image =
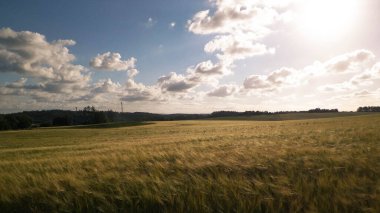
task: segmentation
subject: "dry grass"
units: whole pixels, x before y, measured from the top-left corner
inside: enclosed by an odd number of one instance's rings
[[[0,208],[1,212],[143,212],[380,212],[380,185],[379,181],[380,169],[380,116],[376,114],[370,116],[348,117],[311,120],[268,122],[246,121],[194,121],[160,122],[151,125],[120,128],[94,129],[45,129],[25,131],[0,132]]]

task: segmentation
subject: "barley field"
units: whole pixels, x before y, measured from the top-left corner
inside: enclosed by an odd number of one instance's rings
[[[0,212],[380,212],[380,114],[357,116],[283,121],[213,120],[154,122],[143,125],[118,125],[107,128],[82,127],[78,128],[53,128],[0,132]]]

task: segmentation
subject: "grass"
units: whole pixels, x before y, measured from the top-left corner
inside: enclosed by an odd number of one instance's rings
[[[0,212],[264,212],[380,212],[380,125],[380,114],[361,116],[272,122],[268,121],[238,121],[220,120],[157,122],[151,125],[133,126],[114,128],[71,128],[39,129],[23,131],[0,132]]]
[[[135,126],[139,126],[152,124],[154,123],[144,122],[116,122],[112,123],[104,123],[100,124],[84,125],[70,126],[65,128],[67,128],[84,129],[96,129],[113,128],[130,127]],[[64,128],[66,127],[62,127]]]
[[[276,114],[262,115],[244,116],[222,117],[212,118],[209,120],[241,120],[262,121],[277,121],[296,120],[314,119],[327,118],[345,117],[352,116],[359,116],[368,115],[372,113],[360,112],[361,113],[355,112],[339,112],[337,113],[292,113]]]

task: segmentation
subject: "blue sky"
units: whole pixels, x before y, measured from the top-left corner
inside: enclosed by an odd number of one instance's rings
[[[38,0],[34,1],[6,0],[0,2],[0,39],[0,51],[4,52],[0,57],[0,112],[58,108],[71,109],[75,106],[95,105],[99,108],[118,110],[113,106],[120,101],[128,102],[129,111],[174,112],[210,112],[216,110],[250,110],[254,109],[277,110],[306,109],[313,107],[333,107],[351,111],[362,104],[378,104],[380,91],[377,70],[380,52],[379,38],[380,2],[375,0],[313,0],[309,1],[291,0],[281,1],[209,0],[109,1],[102,0],[80,1],[56,1]],[[74,40],[75,44],[68,42],[60,45],[54,44],[58,40]],[[334,65],[344,64],[342,70],[330,71]],[[37,45],[31,41],[44,36],[42,43]],[[21,38],[26,39],[22,47],[15,45]],[[19,55],[19,48],[30,57]],[[37,38],[24,32],[38,33]],[[365,83],[357,83],[359,76]],[[97,58],[98,64],[89,64]],[[362,76],[371,76],[370,81]],[[61,53],[67,48],[69,53]],[[43,71],[46,67],[52,70]],[[25,68],[31,65],[36,67]]]
[[[206,3],[201,0],[190,1],[182,0],[172,0],[156,1],[138,0],[132,1],[114,0],[110,1],[100,0],[74,1],[58,1],[38,0],[34,1],[20,0],[0,1],[0,12],[1,16],[0,27],[10,27],[17,31],[27,30],[40,33],[46,36],[48,40],[67,39],[74,39],[78,43],[69,50],[77,57],[77,63],[86,65],[91,58],[98,53],[109,51],[121,53],[124,58],[134,56],[139,59],[139,68],[144,71],[141,75],[141,79],[147,82],[153,82],[161,74],[165,72],[183,69],[201,59],[204,55],[202,50],[205,38],[200,38],[187,32],[186,23],[196,11],[200,10]],[[150,17],[156,22],[154,26],[148,28],[144,26]],[[177,26],[173,29],[169,29],[169,24],[174,21]],[[171,63],[162,63],[169,60]]]

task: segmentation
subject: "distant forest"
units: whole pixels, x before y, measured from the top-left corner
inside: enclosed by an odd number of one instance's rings
[[[335,113],[339,112],[338,109],[325,109],[317,108],[306,111],[281,111],[277,112],[259,111],[247,111],[243,112],[231,111],[217,111],[210,114],[160,114],[141,112],[127,113],[123,113],[111,111],[98,111],[94,106],[88,106],[80,110],[76,111],[64,110],[53,110],[31,111],[26,111],[18,113],[8,114],[0,114],[0,130],[8,130],[27,129],[33,127],[41,127],[64,126],[81,125],[98,124],[112,122],[132,122],[155,121],[189,120],[212,118],[225,117],[251,116],[280,114],[297,113]],[[356,112],[380,112],[380,107],[376,106],[368,106],[364,107],[359,107]]]
[[[364,107],[359,107],[357,111],[358,112],[380,112],[380,106],[368,106]]]

